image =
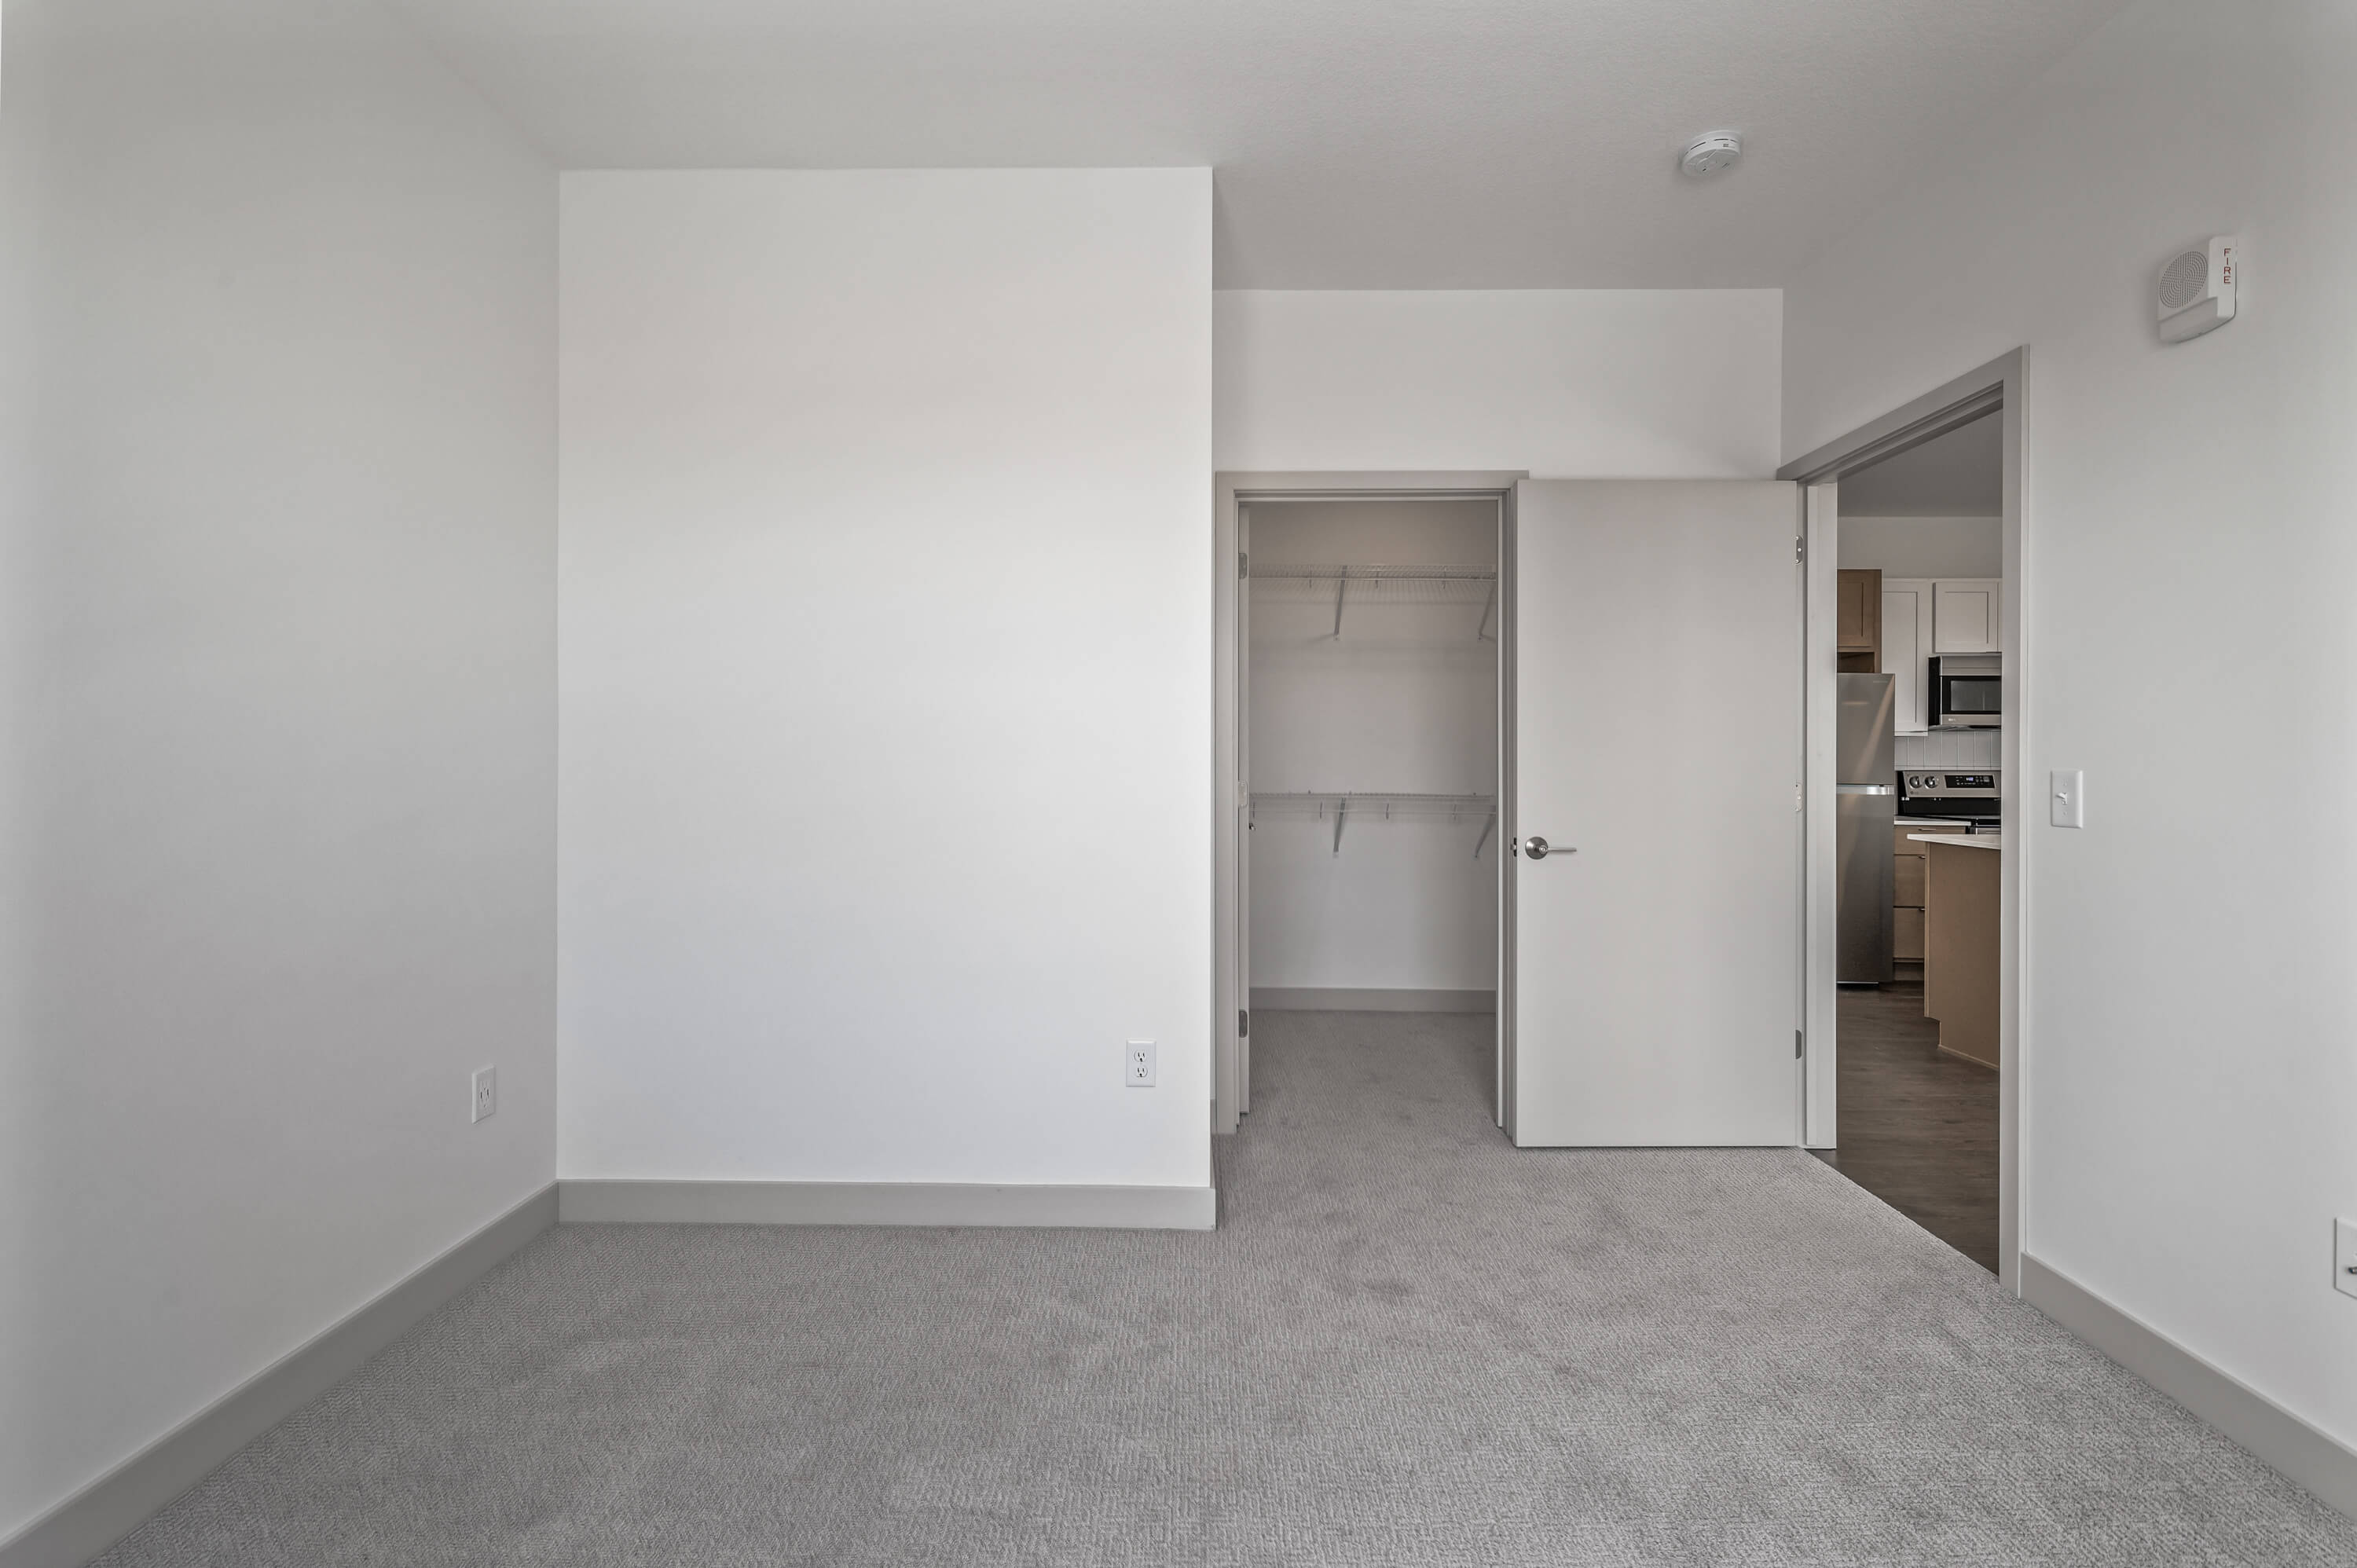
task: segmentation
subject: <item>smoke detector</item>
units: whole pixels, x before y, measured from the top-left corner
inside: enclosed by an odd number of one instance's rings
[[[2182,250],[2161,268],[2155,294],[2159,334],[2164,342],[2180,342],[2203,334],[2235,317],[2238,294],[2237,259],[2238,241],[2234,236],[2215,236],[2202,247]]]
[[[1741,156],[1742,148],[1739,137],[1732,133],[1717,133],[1699,137],[1684,148],[1680,160],[1680,168],[1688,177],[1699,178],[1716,174],[1734,165]]]

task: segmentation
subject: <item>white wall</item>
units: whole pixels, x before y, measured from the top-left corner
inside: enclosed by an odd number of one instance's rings
[[[1477,583],[1448,590],[1457,602],[1433,602],[1435,591],[1411,582],[1349,590],[1341,639],[1333,637],[1334,585],[1266,575],[1277,564],[1497,566],[1499,507],[1483,501],[1340,501],[1262,505],[1250,510],[1252,560],[1264,570],[1251,580],[1250,766],[1253,790],[1497,794],[1497,641],[1480,639],[1485,592]],[[1482,818],[1412,817],[1347,822],[1339,854],[1330,821],[1265,811],[1253,831],[1251,944],[1254,987],[1487,991],[1495,989],[1497,833],[1475,860]]]
[[[2066,59],[1985,135],[1830,249],[1789,293],[1786,452],[1798,455],[2019,344],[2029,344],[2023,601],[2028,768],[2087,770],[2088,827],[2027,829],[2026,1250],[2341,1439],[2357,1442],[2357,1302],[2331,1288],[2331,1221],[2357,1212],[2357,991],[2348,981],[2357,940],[2357,815],[2338,809],[2337,782],[2356,774],[2357,567],[2357,188],[2314,156],[2357,138],[2357,35],[2343,0],[2275,0],[2225,8],[2196,0],[2144,0]],[[2157,342],[2150,305],[2157,269],[2177,248],[2237,230],[2245,237],[2244,315],[2217,333],[2179,348]],[[2172,744],[2191,714],[2203,728],[2200,747]]]
[[[1222,471],[1523,469],[1537,477],[1644,478],[1767,478],[1778,465],[1781,295],[1777,290],[1527,290],[1523,291],[1326,292],[1224,291],[1218,295],[1217,463]]]
[[[1198,1185],[1209,1183],[1211,511],[1210,174],[1204,170],[576,174],[563,179],[562,1172],[564,1176]],[[1130,1036],[1160,1042],[1158,1089],[1125,1089],[1121,1046]]]
[[[1838,521],[1839,564],[1846,569],[1879,569],[1888,578],[1998,578],[2002,576],[2002,521],[1999,518],[1855,517],[1843,513]]]
[[[554,1169],[554,183],[547,168],[444,69],[361,0],[9,0],[0,109],[0,1539],[541,1187]],[[500,1067],[499,1115],[468,1125],[469,1071]]]

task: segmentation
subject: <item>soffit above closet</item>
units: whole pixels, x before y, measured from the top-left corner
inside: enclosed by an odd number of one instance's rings
[[[1773,287],[1902,179],[1934,166],[1952,137],[1990,118],[2125,0],[388,0],[562,167],[1204,166],[1218,170],[1218,285],[1233,288]],[[1677,153],[1695,134],[1725,128],[1745,135],[1745,162],[1707,183],[1677,173]]]

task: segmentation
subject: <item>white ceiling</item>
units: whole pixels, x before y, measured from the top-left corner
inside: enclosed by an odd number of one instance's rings
[[[1222,287],[1774,286],[1956,133],[1990,116],[2125,0],[387,0],[565,167],[1213,166],[1218,172],[1218,279]],[[1723,127],[1746,134],[1745,163],[1709,182],[1688,182],[1673,166],[1687,139]]]
[[[1996,517],[2002,513],[2002,420],[1992,413],[1839,481],[1838,508],[1842,515],[1870,517]]]

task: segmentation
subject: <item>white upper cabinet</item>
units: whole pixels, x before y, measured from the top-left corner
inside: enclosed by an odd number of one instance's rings
[[[1884,578],[1882,584],[1882,646],[1884,669],[1894,676],[1894,731],[1899,734],[1922,734],[1928,731],[1928,660],[1932,650],[1933,583],[1930,580]]]
[[[2001,580],[1944,579],[1934,583],[1932,606],[1932,653],[1943,655],[2000,652],[1999,592]]]

